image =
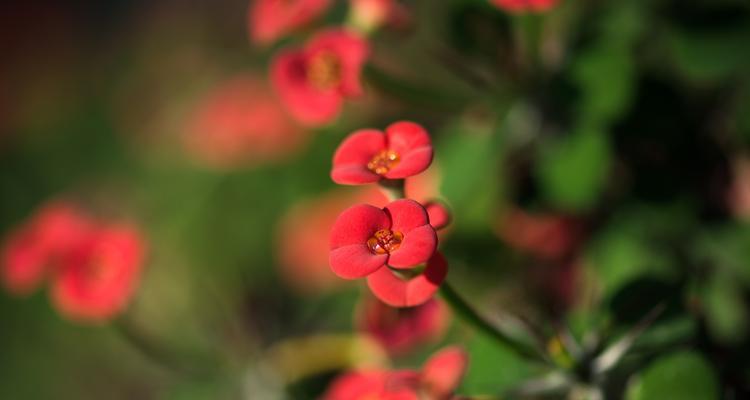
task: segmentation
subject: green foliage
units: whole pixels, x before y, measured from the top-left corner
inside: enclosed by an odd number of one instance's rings
[[[488,336],[477,334],[468,344],[469,357],[471,361],[470,365],[461,387],[460,393],[482,393],[499,394],[514,387],[533,376],[534,368],[514,353]]]
[[[719,399],[719,388],[716,375],[711,366],[699,353],[688,351],[684,351],[664,356],[656,360],[645,370],[637,381],[628,389],[627,400],[660,400],[669,399],[692,400],[710,400]]]

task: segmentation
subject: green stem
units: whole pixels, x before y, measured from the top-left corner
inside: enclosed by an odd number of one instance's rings
[[[488,335],[509,348],[520,356],[527,359],[544,363],[549,364],[548,358],[540,351],[525,343],[520,341],[498,327],[492,324],[484,318],[465,300],[455,291],[447,281],[442,283],[441,288],[441,292],[444,300],[450,305],[454,312],[460,316],[464,321],[472,325],[478,330]]]
[[[405,179],[383,179],[378,183],[381,189],[387,197],[389,201],[394,201],[400,199],[406,198],[405,191]]]

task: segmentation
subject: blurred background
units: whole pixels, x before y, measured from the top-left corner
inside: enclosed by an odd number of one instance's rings
[[[318,28],[347,22],[353,2],[336,1],[312,24],[272,45],[258,46],[249,37],[248,1],[39,1],[4,1],[0,7],[0,229],[6,238],[49,200],[64,197],[101,219],[126,219],[138,225],[148,249],[141,278],[127,309],[108,322],[80,323],[57,314],[44,288],[24,297],[0,290],[0,394],[6,399],[317,399],[337,372],[362,364],[417,367],[442,344],[461,344],[469,352],[470,364],[458,394],[498,396],[540,375],[540,369],[465,325],[443,303],[429,339],[396,350],[362,320],[369,297],[361,282],[339,280],[327,267],[327,233],[337,213],[356,202],[384,202],[374,188],[336,186],[329,178],[332,153],[345,135],[364,126],[380,129],[397,120],[413,120],[427,127],[435,146],[435,161],[428,173],[407,182],[407,194],[421,201],[439,197],[451,207],[454,222],[440,237],[440,247],[450,263],[449,283],[487,316],[509,312],[531,322],[561,365],[580,365],[571,350],[555,349],[562,333],[600,349],[633,332],[656,307],[662,311],[601,386],[608,399],[750,399],[749,293],[750,265],[750,3],[742,0],[562,1],[546,13],[512,13],[485,0],[399,1],[401,18],[368,34],[372,52],[362,75],[364,96],[347,101],[338,119],[315,129],[294,121],[277,98],[267,78],[271,60],[280,49],[299,46]],[[581,398],[571,391],[543,398]],[[585,383],[591,371],[572,370]]]

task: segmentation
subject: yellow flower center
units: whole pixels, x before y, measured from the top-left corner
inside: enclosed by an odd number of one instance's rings
[[[368,162],[367,167],[369,170],[379,175],[384,175],[388,172],[398,164],[400,160],[399,154],[391,150],[384,150],[377,154]]]
[[[403,239],[403,234],[400,232],[394,232],[388,229],[383,229],[376,232],[367,242],[369,250],[374,254],[386,254],[396,250],[399,248]]]

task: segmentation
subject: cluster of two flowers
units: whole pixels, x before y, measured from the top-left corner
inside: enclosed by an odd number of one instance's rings
[[[432,297],[446,277],[447,264],[444,258],[437,250],[438,239],[435,231],[448,223],[448,213],[440,203],[421,204],[411,199],[396,199],[382,209],[366,204],[352,206],[339,215],[331,230],[329,261],[334,273],[345,279],[367,278],[367,283],[374,295],[387,304],[397,307],[410,307],[424,303]],[[403,179],[420,173],[427,169],[432,162],[433,150],[429,136],[420,125],[410,122],[398,122],[391,125],[383,132],[372,129],[365,129],[354,132],[341,143],[334,156],[331,176],[334,181],[341,184],[357,184],[378,183],[400,187]]]

